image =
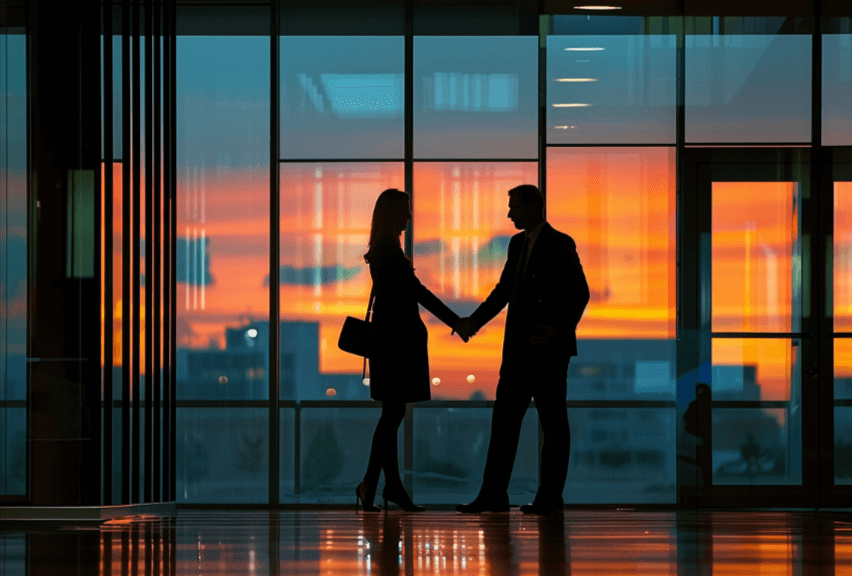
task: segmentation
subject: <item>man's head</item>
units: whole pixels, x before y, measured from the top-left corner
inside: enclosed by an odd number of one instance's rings
[[[534,185],[524,184],[511,189],[508,193],[509,197],[509,208],[508,217],[517,229],[529,231],[533,229],[544,221],[543,213],[544,201],[544,197],[538,188]]]

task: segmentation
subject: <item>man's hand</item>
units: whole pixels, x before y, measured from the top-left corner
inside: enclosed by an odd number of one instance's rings
[[[452,333],[457,333],[465,343],[468,342],[471,337],[477,333],[478,329],[475,323],[468,317],[458,319],[455,325]]]

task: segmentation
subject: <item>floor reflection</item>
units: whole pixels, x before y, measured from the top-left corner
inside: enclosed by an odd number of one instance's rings
[[[96,524],[53,522],[0,521],[0,575],[89,576],[178,576],[206,574],[295,575],[406,575],[429,574],[479,575],[632,574],[695,576],[727,574],[839,574],[852,569],[852,514],[824,513],[571,511],[547,517],[529,517],[518,512],[464,516],[451,512],[354,514],[350,511],[300,511],[262,512],[183,511],[173,518],[139,517]]]

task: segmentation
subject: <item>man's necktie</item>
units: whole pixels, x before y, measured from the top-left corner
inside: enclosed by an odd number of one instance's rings
[[[513,289],[513,296],[517,294],[523,276],[528,254],[530,239],[528,234],[527,234],[521,248],[521,253],[515,275]]]

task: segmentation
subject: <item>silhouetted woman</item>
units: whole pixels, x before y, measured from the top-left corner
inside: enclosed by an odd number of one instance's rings
[[[354,491],[364,511],[379,511],[373,503],[380,473],[384,471],[385,485],[382,495],[385,502],[393,502],[408,512],[425,510],[412,502],[400,479],[397,451],[397,429],[405,417],[405,403],[425,401],[431,398],[426,326],[420,318],[419,303],[450,327],[454,327],[459,317],[417,280],[411,261],[404,255],[399,239],[411,217],[410,200],[407,193],[389,188],[379,195],[374,208],[369,246],[365,259],[369,265],[375,296],[372,312],[373,337],[369,362],[371,398],[382,402],[382,411],[374,433],[367,469],[363,480]]]

